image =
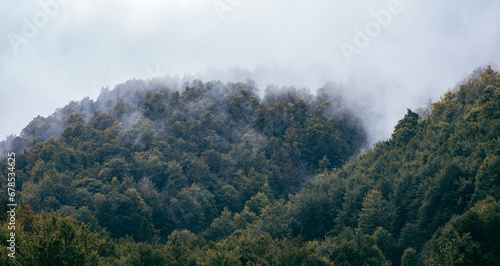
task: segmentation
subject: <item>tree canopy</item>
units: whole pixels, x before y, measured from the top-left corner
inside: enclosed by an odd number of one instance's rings
[[[97,101],[73,102],[49,118],[36,118],[9,147],[18,147],[16,181],[22,203],[18,211],[18,259],[9,260],[3,247],[1,265],[97,265],[328,265],[348,263],[352,265],[494,265],[499,262],[500,187],[500,74],[488,68],[433,104],[431,112],[424,117],[410,110],[397,124],[391,138],[360,154],[366,138],[358,116],[327,86],[314,95],[303,89],[287,88],[267,92],[261,100],[254,82],[230,83],[193,81],[180,91],[140,81],[131,81],[112,90],[103,90]],[[0,238],[6,240],[9,232],[3,217]],[[60,133],[51,138],[48,133],[52,122]],[[2,158],[1,176],[7,177],[7,162]]]

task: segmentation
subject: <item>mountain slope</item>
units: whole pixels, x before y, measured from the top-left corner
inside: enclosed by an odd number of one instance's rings
[[[92,260],[107,265],[245,265],[256,264],[279,265],[327,265],[347,263],[357,265],[497,265],[500,260],[499,244],[500,220],[500,74],[487,67],[479,77],[473,77],[432,106],[432,112],[424,118],[410,110],[398,123],[390,140],[378,143],[373,148],[349,163],[349,159],[363,144],[363,133],[354,117],[326,87],[314,97],[301,90],[278,91],[259,100],[251,83],[230,84],[200,83],[182,92],[157,90],[143,93],[135,109],[119,101],[90,117],[77,113],[70,114],[60,137],[37,143],[19,155],[19,183],[25,203],[18,221],[29,226],[18,233],[27,239],[23,247],[40,245],[45,233],[55,241],[65,236],[58,233],[69,228],[77,234],[92,235],[66,244]],[[23,255],[22,260],[39,262],[48,251]],[[73,223],[74,219],[93,225],[94,234]],[[64,218],[57,214],[47,215],[42,210],[59,210],[75,218]],[[99,246],[97,254],[77,246]],[[305,182],[305,178],[315,173],[319,176],[312,182]],[[69,250],[50,251],[67,256]]]
[[[134,81],[110,91],[104,90],[96,102],[85,100],[79,103],[71,103],[49,119],[37,118],[24,130],[20,140],[32,145],[17,155],[17,182],[22,198],[36,211],[62,211],[82,222],[92,222],[95,228],[107,228],[113,238],[131,235],[138,241],[158,237],[163,240],[175,229],[187,229],[193,232],[202,232],[225,208],[238,213],[252,197],[263,191],[270,200],[285,198],[291,193],[297,193],[307,178],[314,175],[321,162],[329,162],[328,168],[341,166],[364,145],[364,133],[354,115],[332,97],[331,87],[324,87],[315,98],[306,90],[287,88],[269,93],[260,101],[254,83],[230,83],[193,81],[183,92],[138,81]],[[49,128],[62,128],[60,135],[44,140]]]
[[[428,240],[455,215],[463,214],[481,200],[490,199],[498,200],[500,195],[500,162],[497,158],[500,154],[500,75],[489,68],[482,73],[480,78],[473,78],[461,86],[458,91],[447,93],[442,101],[434,104],[431,115],[422,121],[416,113],[409,110],[404,119],[400,120],[390,140],[376,144],[374,149],[341,170],[321,176],[312,186],[301,192],[297,199],[297,218],[304,228],[305,238],[318,238],[326,234],[335,235],[340,234],[348,227],[355,228],[363,234],[372,234],[382,227],[392,235],[392,241],[399,245],[399,252],[395,248],[385,250],[381,247],[388,257],[394,257],[393,263],[397,263],[404,249],[411,248],[421,251]]]

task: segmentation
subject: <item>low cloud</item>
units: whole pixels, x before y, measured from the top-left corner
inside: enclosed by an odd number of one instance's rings
[[[477,1],[398,1],[402,8],[401,12],[392,14],[390,21],[385,26],[373,16],[387,9],[394,0],[350,1],[313,1],[219,1],[231,5],[231,10],[223,12],[223,19],[211,0],[158,1],[126,1],[110,0],[71,1],[44,0],[21,4],[7,0],[0,4],[0,63],[1,96],[0,140],[11,134],[19,134],[22,128],[37,115],[47,116],[72,100],[80,100],[86,96],[96,99],[102,87],[113,86],[133,78],[148,78],[155,74],[203,76],[204,80],[243,81],[248,78],[254,79],[262,90],[269,84],[306,87],[314,91],[328,81],[340,83],[351,99],[366,103],[366,112],[372,112],[377,119],[370,126],[373,141],[389,137],[395,124],[409,108],[425,105],[429,98],[435,100],[478,66],[489,64],[498,65],[500,61],[499,2],[481,0]],[[370,42],[347,60],[341,46],[345,43],[357,48],[354,41],[358,29],[366,32],[367,25],[372,25]],[[33,36],[25,36],[23,30],[31,22],[38,30]],[[15,34],[27,40],[13,47],[12,38]],[[52,3],[52,9],[43,8]]]

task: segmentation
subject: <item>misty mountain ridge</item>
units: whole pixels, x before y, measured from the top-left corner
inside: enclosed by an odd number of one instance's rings
[[[186,90],[204,83],[198,79],[187,80],[182,79],[165,76],[164,78],[153,78],[148,80],[132,79],[122,84],[116,85],[114,89],[102,88],[100,94],[95,101],[87,97],[79,101],[72,101],[62,108],[58,108],[54,113],[47,117],[37,116],[24,128],[19,136],[11,135],[0,143],[0,150],[1,154],[8,152],[19,152],[36,143],[47,140],[51,137],[59,138],[63,130],[67,125],[67,119],[69,115],[76,112],[80,113],[85,121],[89,122],[94,113],[100,111],[106,113],[111,113],[115,105],[120,102],[124,104],[128,111],[119,122],[122,127],[130,127],[139,116],[144,114],[144,110],[137,108],[148,92],[158,91],[167,94],[177,91],[182,94]],[[284,87],[268,85],[264,91],[260,91],[254,81],[247,78],[247,82],[230,82],[225,84],[220,81],[211,81],[206,83],[209,90],[207,97],[219,100],[231,91],[231,86],[239,86],[250,90],[262,101],[261,97],[275,94],[289,92],[304,96],[310,101],[314,95],[306,88]],[[331,82],[319,89],[327,91],[334,97],[336,115],[342,113],[357,116],[354,110],[355,103],[350,102],[343,95],[347,90],[343,87]],[[198,106],[193,106],[195,112],[202,112],[204,107]]]
[[[232,83],[191,81],[181,92],[135,80],[111,90],[104,89],[97,100],[70,104],[59,111],[63,127],[59,138],[42,139],[48,123],[31,123],[26,130],[27,148],[16,155],[16,186],[21,202],[18,220],[23,226],[19,231],[20,264],[44,264],[57,258],[71,264],[82,262],[107,265],[229,265],[328,265],[349,263],[359,265],[498,265],[500,255],[498,247],[500,216],[500,74],[488,67],[445,95],[420,115],[409,109],[395,127],[391,137],[366,150],[366,134],[359,111],[344,101],[334,84],[328,84],[313,95],[306,89],[269,87],[262,99],[254,82]],[[9,172],[6,159],[2,159],[0,174],[6,178]],[[36,247],[42,248],[41,252],[20,253]],[[0,232],[0,237],[7,239],[6,230]],[[65,248],[44,248],[58,244]],[[6,216],[6,203],[1,213]]]

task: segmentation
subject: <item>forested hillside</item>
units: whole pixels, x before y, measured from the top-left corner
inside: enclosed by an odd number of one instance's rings
[[[17,137],[3,143],[3,148],[16,152],[16,183],[22,203],[17,212],[17,259],[8,259],[6,247],[2,247],[2,265],[59,265],[63,262],[76,265],[344,265],[498,265],[500,257],[500,75],[487,67],[479,77],[473,77],[434,105],[430,114],[423,118],[411,110],[397,123],[392,137],[359,156],[366,137],[357,115],[342,99],[333,84],[328,84],[314,95],[305,90],[290,88],[267,90],[262,100],[254,83],[190,82],[181,92],[160,84],[133,81],[103,92],[96,101],[87,100],[72,103],[48,118],[37,118]],[[7,222],[3,222],[0,231],[1,245],[7,245]],[[7,159],[3,159],[1,173],[5,181],[8,175]],[[7,195],[7,181],[2,186],[3,195]],[[1,221],[8,220],[4,209]],[[7,208],[5,197],[1,208]]]

